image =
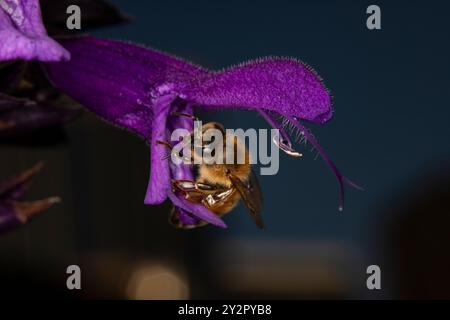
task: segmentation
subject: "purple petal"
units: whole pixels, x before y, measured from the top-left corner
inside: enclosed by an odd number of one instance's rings
[[[150,179],[144,202],[146,204],[159,204],[165,201],[167,197],[167,193],[170,188],[170,177],[169,160],[164,158],[168,152],[165,146],[158,143],[158,141],[167,141],[167,120],[174,97],[170,95],[159,99],[159,101],[155,105],[155,115],[150,145],[151,153],[151,160]]]
[[[181,60],[147,48],[112,40],[104,40],[87,36],[61,40],[61,44],[71,53],[71,62],[49,63],[45,65],[50,79],[55,86],[79,102],[99,116],[115,125],[129,129],[146,139],[150,138],[154,114],[153,109],[155,103],[161,95],[176,91],[193,77],[205,73],[203,69]]]
[[[209,108],[226,108],[241,107],[251,109],[263,109],[276,112],[286,116],[291,116],[317,123],[324,123],[332,117],[331,96],[318,75],[309,67],[303,63],[292,59],[280,58],[266,58],[245,63],[229,69],[206,76],[193,82],[190,87],[184,91],[188,100]]]
[[[174,211],[171,214],[171,220],[170,222],[177,227],[179,227],[187,229],[194,227],[196,227],[202,224],[202,220],[194,216],[188,212],[178,207],[174,207]]]
[[[215,225],[223,228],[227,228],[226,224],[225,224],[221,218],[212,212],[202,205],[195,204],[188,201],[182,197],[176,195],[170,191],[168,195],[174,205],[194,215],[200,219]]]
[[[0,61],[14,60],[19,59],[28,60],[51,61],[58,61],[70,59],[70,54],[56,42],[48,36],[42,22],[41,13],[38,0],[0,0]]]

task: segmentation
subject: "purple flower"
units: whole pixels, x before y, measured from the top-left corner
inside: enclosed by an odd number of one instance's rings
[[[66,10],[70,5],[75,4],[79,6],[83,12],[82,19],[82,24],[83,30],[98,27],[125,22],[129,19],[123,15],[113,6],[103,0],[80,0],[76,1],[64,0],[0,0],[0,61],[22,60],[55,61],[70,60],[70,53],[48,35],[44,22],[47,27],[49,32],[53,35],[68,35],[78,32],[77,30],[68,30],[66,26],[66,21],[67,17]],[[45,21],[42,20],[40,3],[43,9],[43,14]]]
[[[33,177],[39,172],[42,167],[42,163],[41,163],[20,174],[0,182],[0,234],[9,231],[14,228],[23,225],[31,218],[54,205],[61,200],[57,197],[53,197],[33,202],[24,202],[23,200],[25,193],[29,186]]]
[[[59,61],[69,59],[70,55],[68,51],[48,36],[41,17],[40,3],[42,7],[48,32],[52,35],[70,35],[78,30],[67,30],[66,25],[66,8],[74,2],[67,0],[5,0],[0,0],[0,137],[2,141],[7,138],[9,142],[21,142],[22,136],[43,128],[54,127],[72,120],[80,113],[81,109],[73,107],[74,102],[65,97],[49,84],[40,66],[33,62],[25,62],[20,60]],[[127,19],[115,8],[102,0],[80,0],[75,3],[83,9],[82,24],[84,30],[90,28],[123,22]],[[60,135],[61,131],[52,130],[52,139]],[[11,140],[12,137],[20,139]]]
[[[70,60],[70,53],[48,36],[42,21],[39,4],[39,0],[0,0],[0,61],[4,61],[20,59],[25,60],[55,61]]]
[[[291,141],[283,126],[290,124],[299,129],[303,137],[313,145],[335,174],[339,183],[341,208],[344,202],[344,183],[356,186],[342,175],[311,133],[301,122],[305,121],[317,124],[326,123],[332,116],[331,97],[318,75],[308,66],[295,59],[271,57],[247,62],[218,72],[214,72],[172,56],[150,49],[130,44],[86,36],[75,39],[60,40],[61,44],[71,53],[71,62],[47,63],[46,68],[49,78],[55,86],[84,105],[106,121],[136,133],[149,143],[151,151],[151,173],[145,200],[145,204],[159,204],[169,198],[177,208],[178,218],[186,224],[193,224],[200,219],[218,226],[226,227],[222,220],[203,206],[190,203],[171,190],[171,179],[193,179],[192,167],[183,164],[175,167],[170,161],[162,160],[167,153],[165,147],[157,143],[158,140],[169,140],[170,132],[177,128],[191,129],[193,124],[191,119],[174,116],[173,112],[193,114],[193,106],[209,110],[232,108],[254,110],[262,114],[272,126],[281,130],[281,135],[284,139],[280,147],[288,153],[293,153]]]

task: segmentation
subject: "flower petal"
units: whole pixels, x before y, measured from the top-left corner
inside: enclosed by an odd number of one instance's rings
[[[225,224],[221,218],[212,212],[202,205],[192,203],[183,198],[176,195],[170,191],[168,195],[174,205],[182,209],[203,220],[212,224],[223,228],[227,228],[226,224]]]
[[[19,59],[27,60],[56,61],[66,60],[70,59],[70,54],[56,42],[48,36],[42,22],[40,9],[38,0],[0,0],[0,61],[14,60]]]
[[[284,58],[264,58],[242,64],[224,71],[211,74],[192,82],[190,87],[184,92],[188,100],[209,108],[225,108],[240,107],[252,109],[263,109],[276,112],[286,116],[291,116],[317,123],[324,123],[332,117],[331,96],[318,75],[309,67],[303,63],[296,60]]]
[[[159,204],[165,201],[167,197],[167,193],[170,188],[170,175],[169,162],[167,159],[163,159],[167,153],[167,150],[165,146],[158,143],[158,141],[167,141],[167,120],[174,97],[172,96],[168,96],[166,97],[162,97],[155,106],[155,115],[150,145],[151,153],[151,160],[150,179],[144,202],[146,204]]]
[[[172,91],[176,92],[179,86],[187,82],[193,77],[206,72],[201,68],[159,52],[146,48],[117,41],[100,39],[88,36],[60,40],[61,44],[71,53],[71,61],[45,64],[49,78],[55,86],[79,102],[99,116],[115,125],[131,130],[149,141],[153,122],[153,107],[158,97]]]
[[[174,226],[178,228],[188,229],[207,224],[204,221],[198,218],[186,211],[178,207],[174,207],[172,212],[171,213],[169,222]]]

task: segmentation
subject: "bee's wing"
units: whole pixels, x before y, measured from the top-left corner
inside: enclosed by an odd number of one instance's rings
[[[264,227],[261,214],[263,202],[263,198],[261,190],[256,176],[252,170],[247,184],[243,182],[238,178],[232,174],[229,176],[231,181],[233,185],[237,190],[240,194],[242,198],[245,205],[249,211],[251,216],[259,228],[263,229]]]

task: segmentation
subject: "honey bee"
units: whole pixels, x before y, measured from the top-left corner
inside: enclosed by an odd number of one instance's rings
[[[195,180],[172,180],[172,188],[174,192],[183,195],[185,199],[193,203],[200,204],[219,216],[223,216],[235,208],[242,199],[252,218],[258,227],[263,229],[264,227],[261,215],[262,207],[262,193],[257,179],[251,167],[250,154],[244,142],[240,141],[236,136],[226,132],[225,128],[219,123],[213,121],[202,126],[202,134],[211,129],[216,129],[221,131],[223,138],[223,156],[223,161],[216,163],[206,163],[202,161],[197,167],[197,171]],[[174,209],[172,211],[169,222],[176,227],[185,229],[198,227],[208,224],[204,220],[195,225],[185,225],[178,217]],[[228,164],[226,160],[227,154],[232,149],[234,160],[232,164]],[[191,160],[202,156],[192,146],[191,153]],[[226,149],[227,141],[232,141],[232,148]],[[244,161],[237,161],[239,154],[243,155]],[[165,145],[172,149],[171,145],[166,142],[159,141]],[[202,150],[207,147],[202,141]],[[190,133],[192,138],[194,133]]]

